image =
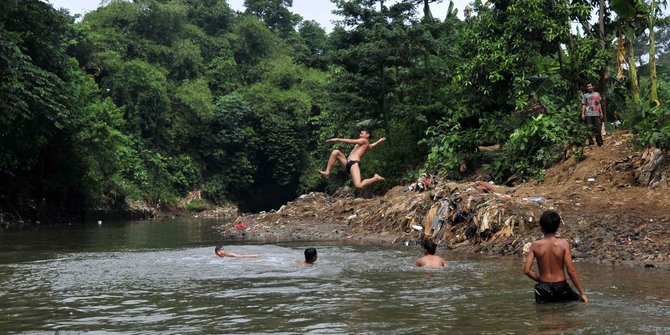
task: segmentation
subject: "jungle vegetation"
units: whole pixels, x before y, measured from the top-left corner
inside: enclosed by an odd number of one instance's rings
[[[387,179],[362,192],[364,196],[378,194],[397,184],[414,180],[423,170],[456,180],[483,166],[495,183],[542,177],[544,169],[561,159],[565,143],[583,143],[586,127],[579,121],[580,95],[589,81],[606,97],[607,127],[627,129],[635,134],[636,145],[670,149],[670,77],[670,27],[663,13],[667,3],[657,0],[475,0],[460,18],[452,7],[446,17],[432,17],[430,5],[440,0],[334,0],[339,20],[331,31],[290,11],[292,0],[245,0],[245,12],[233,11],[225,0],[111,0],[80,18],[39,0],[8,0],[0,2],[0,211],[21,218],[75,217],[84,208],[124,208],[132,201],[171,207],[190,191],[199,190],[207,200],[216,203],[233,202],[248,212],[275,208],[302,193],[316,190],[331,192],[350,181],[342,172],[325,181],[318,176],[333,146],[324,141],[332,137],[356,137],[361,126],[373,129],[373,138],[387,137],[386,143],[368,153],[362,166],[363,176],[379,173]],[[493,155],[477,147],[499,145],[501,150]]]

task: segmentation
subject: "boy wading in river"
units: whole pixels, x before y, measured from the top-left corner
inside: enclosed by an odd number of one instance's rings
[[[540,224],[544,237],[532,243],[531,247],[523,267],[524,274],[537,282],[535,286],[535,299],[537,303],[541,303],[572,301],[580,301],[588,302],[588,298],[585,293],[573,262],[568,240],[556,238],[555,234],[561,222],[560,216],[557,212],[549,210],[544,212],[540,219]],[[566,270],[571,280],[579,292],[578,294],[572,290],[566,279],[564,270]],[[537,258],[539,277],[533,270],[533,261]]]
[[[359,139],[350,139],[332,138],[325,141],[331,143],[337,142],[349,144],[353,144],[354,146],[347,159],[340,150],[333,150],[329,158],[326,169],[318,172],[324,177],[328,178],[333,167],[337,160],[347,172],[351,174],[353,184],[355,188],[360,190],[369,185],[385,179],[377,174],[370,178],[361,181],[360,163],[362,158],[367,151],[375,147],[386,140],[382,138],[371,144],[369,142],[369,138],[371,137],[371,133],[368,129],[360,130]]]
[[[425,250],[424,252],[424,256],[418,259],[415,263],[418,267],[438,268],[442,268],[446,266],[446,262],[442,257],[435,255],[437,246],[432,240],[425,240],[423,244]]]

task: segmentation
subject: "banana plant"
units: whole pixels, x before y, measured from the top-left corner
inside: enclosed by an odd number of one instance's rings
[[[635,22],[645,18],[649,15],[649,8],[643,0],[611,0],[611,9],[617,14],[619,27],[618,32],[618,40],[624,39],[624,46],[628,60],[629,68],[629,74],[631,85],[632,99],[636,104],[640,99],[639,87],[636,70],[635,56],[633,46],[633,42],[635,35]],[[651,55],[652,59],[655,56]]]
[[[649,32],[649,49],[650,57],[649,61],[650,83],[650,103],[652,104],[661,105],[658,99],[657,86],[656,52],[654,28],[657,16],[661,12],[659,5],[667,9],[667,0],[651,0],[649,7],[649,13],[647,17],[647,21]]]

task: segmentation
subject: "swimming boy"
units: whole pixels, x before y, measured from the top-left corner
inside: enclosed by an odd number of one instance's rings
[[[561,221],[560,215],[556,211],[547,210],[540,216],[540,224],[544,237],[532,243],[522,271],[530,278],[537,282],[535,286],[535,301],[540,304],[550,302],[579,301],[589,302],[585,293],[573,262],[569,242],[564,239],[560,239],[555,236]],[[564,270],[566,270],[571,280],[579,292],[578,294],[572,290],[566,279]],[[534,259],[537,259],[537,266],[539,270],[539,276],[532,270]]]
[[[215,247],[215,254],[220,257],[224,257],[243,258],[255,258],[260,256],[257,254],[238,254],[229,252],[225,252],[225,251],[222,245],[220,245]]]
[[[445,267],[446,263],[442,257],[435,255],[436,250],[438,246],[431,240],[429,239],[424,241],[423,245],[425,250],[424,251],[424,256],[420,258],[416,261],[416,265],[420,267],[436,268]]]
[[[347,172],[351,174],[352,180],[355,188],[360,190],[369,185],[383,180],[385,179],[377,174],[370,178],[361,181],[360,163],[362,158],[368,150],[373,148],[385,141],[385,138],[381,138],[372,144],[368,143],[372,133],[367,128],[360,131],[358,139],[352,139],[332,138],[325,141],[331,143],[337,142],[349,144],[353,144],[354,147],[346,159],[344,155],[340,150],[333,150],[329,158],[326,169],[323,171],[319,171],[322,176],[326,178],[329,177],[331,171],[336,161],[339,161],[341,165],[345,168]]]
[[[306,248],[304,251],[304,255],[305,259],[304,260],[304,264],[315,264],[317,260],[317,250],[314,248],[313,248],[309,247],[311,248]]]

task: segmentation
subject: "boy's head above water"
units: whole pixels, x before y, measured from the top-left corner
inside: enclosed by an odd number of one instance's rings
[[[558,229],[561,222],[561,218],[559,214],[552,210],[547,210],[541,215],[540,220],[540,224],[543,234],[549,234],[556,233]]]
[[[310,264],[315,263],[317,259],[317,250],[314,248],[307,248],[304,250],[305,262],[305,263]]]
[[[424,241],[423,246],[426,252],[430,255],[434,255],[436,252],[437,246],[433,240],[429,239],[428,239]]]
[[[219,245],[215,247],[215,254],[220,257],[223,257],[225,255],[225,251],[222,245]]]

